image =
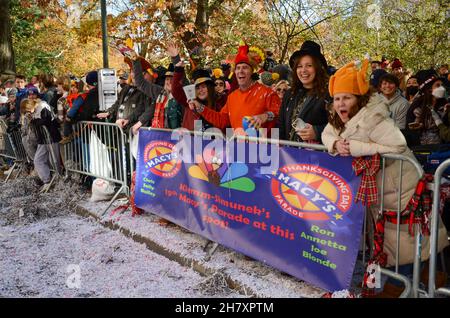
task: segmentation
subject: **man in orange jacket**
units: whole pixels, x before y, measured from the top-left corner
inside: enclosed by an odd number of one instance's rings
[[[243,128],[243,118],[246,116],[253,116],[253,124],[256,128],[259,127],[267,128],[274,127],[275,120],[278,115],[281,102],[277,94],[268,87],[255,81],[252,76],[256,69],[258,62],[251,53],[249,54],[249,46],[241,42],[235,61],[235,74],[239,88],[232,92],[228,97],[227,102],[220,112],[208,108],[196,101],[192,101],[190,107],[194,108],[204,119],[218,128],[223,129],[230,126],[234,129]]]

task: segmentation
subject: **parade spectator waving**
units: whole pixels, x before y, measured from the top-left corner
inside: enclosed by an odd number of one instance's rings
[[[212,124],[216,127],[223,129],[230,126],[234,129],[243,128],[243,116],[253,116],[254,123],[255,127],[260,127],[267,128],[270,124],[274,124],[279,112],[280,104],[280,100],[277,94],[270,88],[260,83],[256,82],[252,76],[256,70],[258,62],[249,51],[249,46],[243,42],[241,42],[235,61],[235,73],[239,88],[231,93],[228,97],[227,102],[220,112],[214,110],[199,103],[195,103],[195,109],[204,119]]]

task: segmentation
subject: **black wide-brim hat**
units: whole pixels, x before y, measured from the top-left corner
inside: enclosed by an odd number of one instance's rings
[[[324,56],[321,52],[321,50],[320,45],[313,41],[308,40],[304,42],[303,43],[300,49],[300,50],[294,52],[291,56],[289,60],[289,64],[292,70],[293,70],[296,59],[306,55],[314,56],[314,57],[318,58],[325,70],[329,69],[328,68],[328,65],[326,60]]]
[[[214,82],[208,70],[200,68],[196,68],[192,73],[192,78],[194,81],[194,83],[196,86],[206,82],[208,84],[214,85]]]

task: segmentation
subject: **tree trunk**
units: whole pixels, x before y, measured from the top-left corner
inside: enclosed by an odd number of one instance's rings
[[[12,45],[12,38],[10,18],[10,0],[0,0],[0,75],[14,75],[16,70],[15,66],[13,46]]]

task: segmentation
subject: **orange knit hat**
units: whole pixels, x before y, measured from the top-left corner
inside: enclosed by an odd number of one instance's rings
[[[354,95],[364,95],[369,89],[369,82],[367,78],[367,72],[369,64],[369,60],[365,59],[362,63],[360,71],[357,69],[354,62],[349,63],[341,68],[330,78],[329,83],[329,92],[331,96],[333,96],[338,93],[350,93]]]

